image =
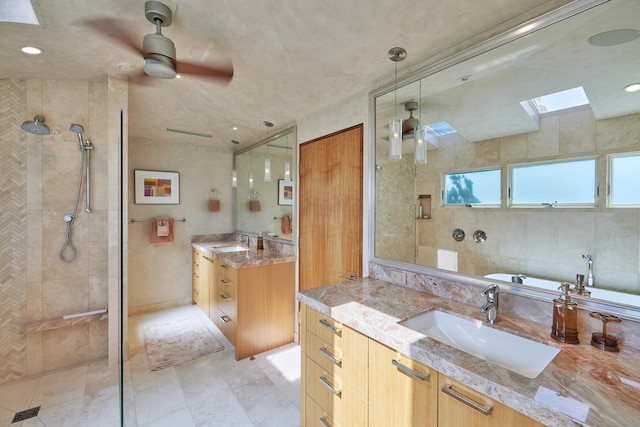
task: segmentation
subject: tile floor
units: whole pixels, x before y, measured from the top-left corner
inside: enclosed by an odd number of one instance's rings
[[[152,372],[148,367],[143,345],[142,332],[144,326],[194,316],[207,317],[197,306],[183,306],[163,311],[129,317],[130,360],[125,363],[124,410],[126,427],[249,426],[299,426],[300,347],[293,343],[256,356],[254,360],[235,361],[232,346],[214,325],[210,323],[212,331],[225,347],[223,351],[172,367]],[[23,427],[115,427],[119,425],[119,366],[109,366],[105,358],[78,365],[0,385],[0,426]],[[12,423],[15,412],[41,405],[41,409],[37,417],[20,422]]]

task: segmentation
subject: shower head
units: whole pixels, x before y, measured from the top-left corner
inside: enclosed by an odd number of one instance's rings
[[[45,123],[44,125],[45,119],[42,115],[36,115],[33,121],[26,121],[21,125],[22,129],[30,133],[37,135],[47,135],[51,132],[49,128]]]
[[[71,131],[78,134],[83,134],[84,132],[84,128],[82,125],[73,123],[75,124],[71,124],[70,128],[68,129]]]

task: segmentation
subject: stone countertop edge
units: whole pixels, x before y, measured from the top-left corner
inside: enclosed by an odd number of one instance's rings
[[[211,248],[204,245],[205,242],[194,243],[191,246],[217,259],[221,260],[235,269],[255,267],[266,265],[294,262],[296,261],[296,256],[283,254],[277,251],[250,249],[248,251],[230,252],[221,252],[214,250],[217,248]],[[230,246],[237,244],[235,241],[224,241]]]
[[[620,353],[604,352],[589,345],[590,331],[581,333],[580,345],[562,344],[549,338],[550,327],[526,320],[502,314],[496,325],[486,325],[559,348],[560,352],[538,377],[530,379],[471,355],[448,346],[398,324],[398,322],[433,309],[445,311],[465,317],[484,321],[484,316],[479,313],[479,308],[379,280],[365,278],[346,282],[298,292],[296,300],[329,316],[349,327],[466,385],[548,426],[636,426],[640,415],[640,350],[622,347]]]

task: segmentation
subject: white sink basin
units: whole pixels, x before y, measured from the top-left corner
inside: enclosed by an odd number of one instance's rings
[[[399,323],[404,326],[457,349],[501,366],[512,371],[529,378],[536,378],[561,350],[557,348],[489,327],[477,320],[469,320],[437,310],[433,310]]]
[[[234,245],[236,246],[229,246],[214,248],[218,252],[224,252],[222,253],[233,252],[246,251],[249,249],[243,246]]]

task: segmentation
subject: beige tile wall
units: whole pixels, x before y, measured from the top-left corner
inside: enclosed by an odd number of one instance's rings
[[[3,187],[11,197],[12,203],[3,203],[3,217],[10,220],[0,223],[0,232],[6,244],[0,264],[13,266],[12,274],[3,274],[2,287],[11,297],[0,313],[0,320],[10,334],[3,337],[3,360],[11,361],[0,369],[1,382],[107,355],[109,339],[107,321],[67,327],[49,331],[23,334],[25,322],[43,321],[64,315],[108,307],[109,291],[117,291],[118,267],[114,257],[118,254],[118,226],[109,220],[118,209],[117,198],[108,198],[118,177],[118,158],[113,155],[119,141],[119,122],[108,121],[108,110],[114,103],[126,107],[126,86],[110,80],[103,83],[83,81],[1,80],[0,90],[2,100],[13,100],[1,118],[2,159],[10,159],[11,173],[3,174]],[[76,135],[68,130],[71,123],[79,123],[85,127],[85,137],[93,140],[94,148],[91,154],[92,214],[84,213],[84,204],[80,205],[73,228],[72,240],[77,249],[77,259],[70,263],[63,262],[57,257],[65,239],[66,225],[63,216],[73,212],[81,158]],[[29,134],[19,129],[22,121],[32,119],[35,114],[43,114],[51,130],[51,135],[41,136]],[[110,338],[117,343],[117,334]]]

